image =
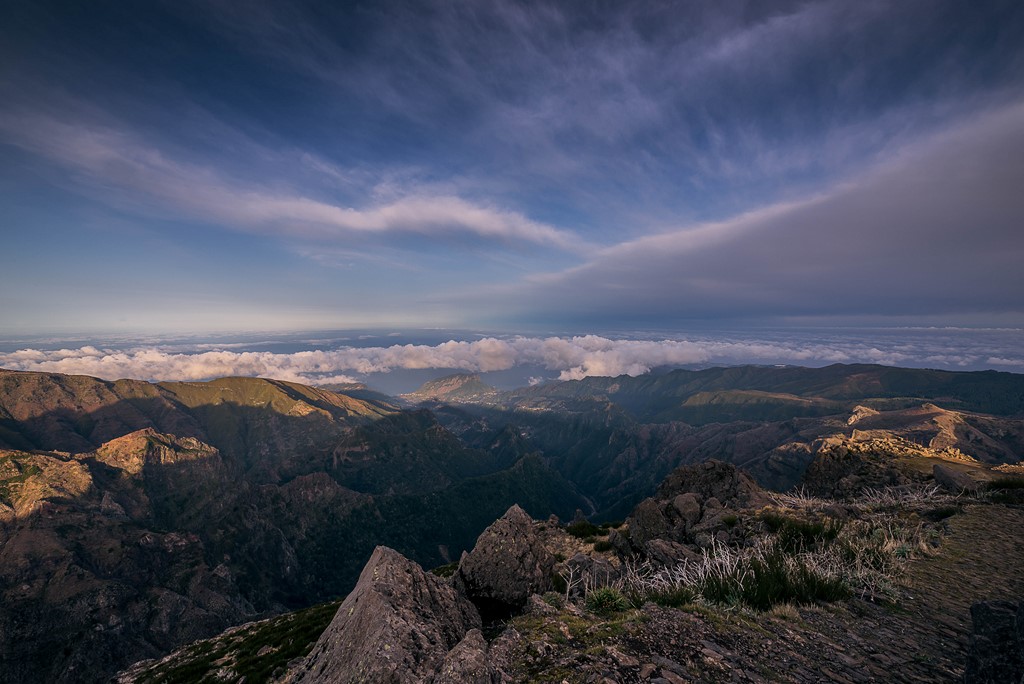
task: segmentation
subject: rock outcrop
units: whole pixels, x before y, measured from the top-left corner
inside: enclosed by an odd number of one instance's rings
[[[495,671],[488,658],[488,646],[479,629],[474,629],[469,631],[465,637],[445,658],[439,671],[433,680],[433,684],[491,684],[495,677]]]
[[[516,611],[524,605],[531,594],[544,592],[552,588],[552,573],[556,559],[546,548],[529,515],[517,505],[513,506],[481,534],[471,552],[462,556],[456,576],[459,585],[486,617],[501,617]]]
[[[729,541],[728,527],[734,511],[761,507],[769,503],[768,497],[751,477],[734,465],[712,460],[704,463],[679,467],[668,476],[659,488],[656,495],[639,503],[628,520],[630,542],[636,551],[643,553],[656,562],[665,563],[681,560],[690,554],[681,544],[709,545],[714,541]]]
[[[462,643],[468,631],[481,627],[480,617],[475,607],[446,581],[425,572],[415,563],[390,548],[377,547],[364,569],[355,588],[340,606],[335,617],[301,665],[293,669],[287,681],[297,684],[352,682],[392,682],[429,681],[443,666],[450,651]],[[461,649],[468,654],[478,645],[472,639]],[[471,678],[461,681],[477,681]]]

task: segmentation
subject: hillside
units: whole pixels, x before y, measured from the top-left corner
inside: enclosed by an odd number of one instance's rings
[[[504,393],[482,388],[471,375],[435,384],[420,409],[407,410],[360,387],[318,388],[262,379],[227,378],[204,383],[152,383],[39,373],[0,372],[0,655],[0,681],[98,681],[136,660],[161,656],[182,644],[228,628],[348,595],[377,545],[386,545],[426,568],[457,562],[485,528],[515,503],[535,518],[589,516],[596,521],[627,518],[678,468],[714,459],[745,468],[760,486],[782,491],[800,483],[823,496],[844,498],[866,487],[902,486],[931,476],[933,462],[957,471],[997,473],[991,465],[1019,462],[1024,444],[1024,424],[1019,417],[967,411],[964,388],[1005,401],[1022,377],[983,373],[943,376],[949,398],[879,397],[875,381],[849,379],[851,373],[884,374],[876,368],[722,369],[694,376],[675,372],[637,379],[601,378]],[[636,410],[654,404],[697,407],[720,419],[692,424]],[[935,387],[932,371],[907,371],[904,378],[923,374],[916,387]],[[734,421],[738,405],[747,417]]]
[[[569,483],[519,443],[498,432],[480,448],[467,447],[426,412],[402,413],[380,401],[365,401],[321,389],[261,379],[230,378],[204,383],[108,382],[80,376],[3,372],[0,376],[0,408],[5,416],[0,462],[0,627],[1,681],[100,681],[118,667],[251,618],[310,605],[348,592],[376,544],[389,543],[425,563],[439,564],[458,554],[499,513],[517,500],[539,515],[570,513],[588,505]]]
[[[188,672],[194,681],[315,683],[343,681],[518,682],[874,682],[965,681],[970,684],[1017,681],[1024,668],[997,640],[1006,637],[1016,649],[1013,621],[1004,635],[992,615],[1024,596],[1024,553],[1016,532],[1024,522],[1020,482],[980,464],[966,466],[967,481],[991,480],[995,486],[966,495],[957,488],[942,489],[903,454],[889,453],[884,467],[863,460],[861,470],[879,477],[892,468],[909,478],[902,484],[884,484],[839,498],[797,497],[767,493],[734,467],[714,462],[678,468],[625,522],[599,528],[582,521],[565,526],[532,520],[515,506],[486,530],[456,566],[432,576],[386,547],[377,548],[352,594],[339,606],[234,630],[210,641],[198,642],[159,661],[140,663],[118,677],[119,684],[169,680]],[[511,612],[495,617],[498,603]],[[283,638],[301,629],[303,639]]]

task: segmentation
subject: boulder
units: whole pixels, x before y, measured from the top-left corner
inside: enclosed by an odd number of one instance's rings
[[[674,531],[675,525],[663,503],[654,498],[649,498],[640,502],[635,508],[627,521],[631,542],[640,548],[645,547],[650,540],[675,536]]]
[[[474,606],[445,581],[425,572],[416,564],[392,549],[378,546],[362,571],[356,586],[340,606],[334,618],[304,661],[291,671],[285,681],[304,684],[336,682],[388,682],[429,681],[442,666],[449,652],[462,642],[468,631],[481,627],[480,617]]]
[[[1024,602],[998,601],[985,601],[972,604],[971,611],[973,625],[964,677],[964,684],[993,684],[1000,682],[1015,684],[1024,681]]]
[[[456,576],[456,583],[487,617],[504,617],[521,609],[531,594],[544,592],[553,588],[552,577],[555,559],[545,546],[534,525],[532,518],[518,505],[513,506],[481,534],[471,552],[462,556]]]
[[[645,547],[646,554],[650,560],[661,565],[672,566],[687,560],[696,562],[700,560],[701,556],[687,546],[674,542],[662,539],[655,539],[648,542]]]
[[[692,492],[686,492],[688,493],[677,495],[673,501],[673,506],[688,526],[692,526],[700,520],[701,514],[701,504],[697,495]]]
[[[762,488],[748,475],[734,465],[712,460],[707,462],[679,467],[667,477],[654,497],[646,499],[636,506],[627,521],[633,548],[646,552],[656,562],[666,555],[666,547],[656,545],[652,547],[650,542],[658,540],[706,546],[715,541],[729,538],[726,521],[736,511],[768,505],[771,501]]]
[[[979,491],[982,484],[975,480],[967,473],[943,464],[935,464],[933,468],[933,475],[936,483],[948,491],[957,494],[964,492],[975,492]]]
[[[433,680],[433,684],[492,684],[495,678],[495,673],[488,659],[487,650],[487,644],[479,629],[471,629],[458,645],[449,652],[437,674]]]

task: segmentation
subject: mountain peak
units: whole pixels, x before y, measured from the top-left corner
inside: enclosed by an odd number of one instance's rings
[[[454,374],[426,382],[419,389],[412,393],[403,396],[409,400],[419,402],[432,400],[453,401],[475,399],[496,394],[497,390],[481,381],[480,376],[476,374]]]

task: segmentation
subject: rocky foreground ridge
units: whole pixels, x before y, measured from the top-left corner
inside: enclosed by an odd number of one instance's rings
[[[597,527],[580,517],[566,526],[556,520],[534,521],[517,505],[488,528],[456,564],[429,573],[390,548],[377,548],[356,585],[306,655],[281,661],[260,680],[237,671],[240,653],[257,647],[234,634],[198,644],[161,660],[142,663],[119,676],[117,682],[174,681],[187,671],[198,681],[503,683],[507,682],[887,682],[956,681],[1019,682],[1024,674],[1016,600],[1024,594],[1024,551],[1018,537],[1024,523],[1024,481],[963,458],[932,459],[929,473],[915,456],[897,453],[879,464],[876,444],[868,453],[842,495],[815,497],[805,492],[836,468],[849,466],[849,449],[820,452],[801,493],[784,495],[766,491],[733,465],[713,461],[679,468],[623,522]],[[958,465],[956,483],[934,475],[952,463]],[[207,669],[189,667],[214,652]],[[270,657],[277,646],[268,642],[258,647]]]

